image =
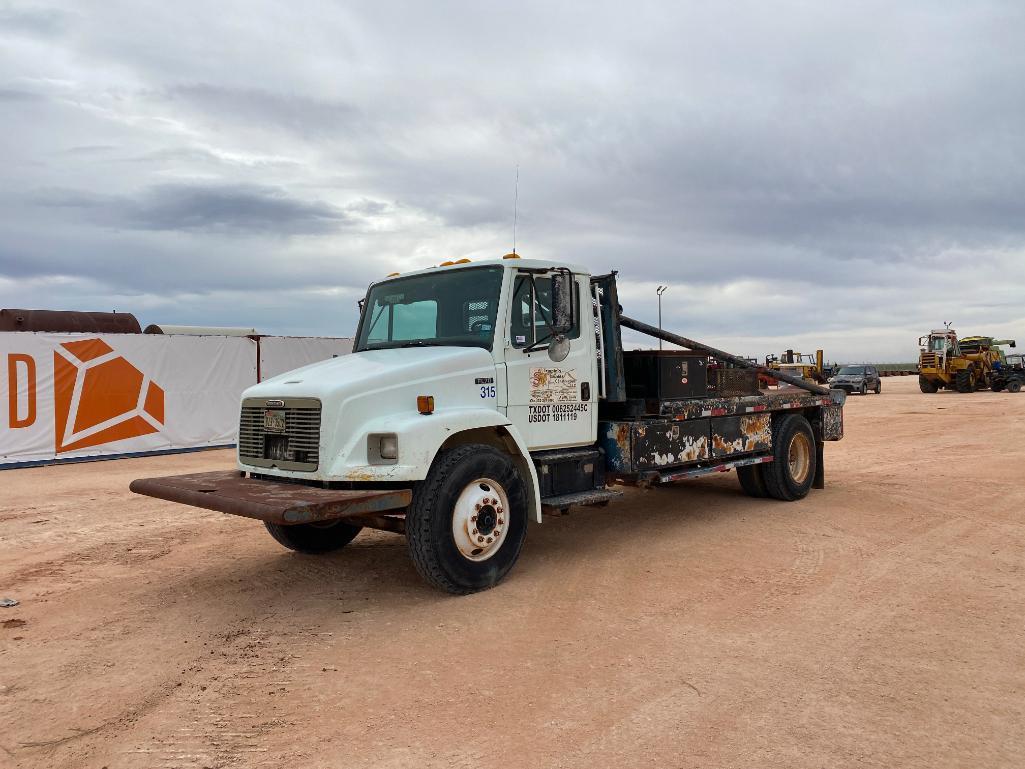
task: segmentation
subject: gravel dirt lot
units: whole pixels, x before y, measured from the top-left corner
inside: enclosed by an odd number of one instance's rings
[[[397,535],[365,531],[349,548],[329,556],[300,556],[280,548],[256,522],[135,496],[126,490],[132,478],[230,467],[231,451],[0,472],[0,595],[19,599],[17,608],[0,608],[0,766],[23,767],[722,767],[1021,767],[1025,758],[1025,393],[919,394],[915,378],[884,379],[883,394],[848,399],[845,440],[826,446],[827,488],[792,504],[744,498],[733,475],[644,492],[633,489],[607,509],[582,509],[531,528],[520,562],[498,589],[461,599],[443,595],[421,584]]]

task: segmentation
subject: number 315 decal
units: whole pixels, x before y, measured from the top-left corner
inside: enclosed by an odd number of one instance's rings
[[[480,397],[483,399],[496,397],[496,387],[493,383],[492,385],[484,385],[480,386]]]

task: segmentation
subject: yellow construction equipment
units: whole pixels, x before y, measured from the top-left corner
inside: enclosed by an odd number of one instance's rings
[[[1013,346],[1012,340],[994,340],[988,337],[972,337],[959,341],[955,330],[946,325],[945,329],[933,329],[929,335],[920,337],[919,376],[920,390],[925,393],[934,393],[943,388],[952,389],[965,394],[993,385],[995,368],[999,368],[1002,355],[995,343],[1008,343]]]
[[[815,354],[805,354],[788,349],[780,356],[770,355],[766,356],[765,365],[772,369],[799,376],[809,381],[825,384],[827,380],[824,371],[824,358],[823,349],[816,350]]]

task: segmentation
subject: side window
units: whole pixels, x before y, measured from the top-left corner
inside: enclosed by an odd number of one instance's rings
[[[551,316],[551,297],[552,281],[550,277],[535,277],[533,281],[526,275],[517,276],[513,294],[510,323],[510,339],[514,347],[521,348],[530,346],[539,341],[544,343]],[[573,289],[577,290],[574,325],[567,337],[573,339],[578,338],[580,333],[579,287],[575,281]]]
[[[515,283],[511,309],[510,338],[514,347],[526,347],[533,343],[533,327],[532,323],[533,311],[533,298],[531,281],[525,276],[518,276]]]

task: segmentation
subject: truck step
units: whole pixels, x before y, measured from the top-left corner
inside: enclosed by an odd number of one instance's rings
[[[604,489],[596,489],[542,498],[541,502],[543,510],[560,510],[575,505],[595,505],[606,503],[615,498],[622,496],[623,492]]]

